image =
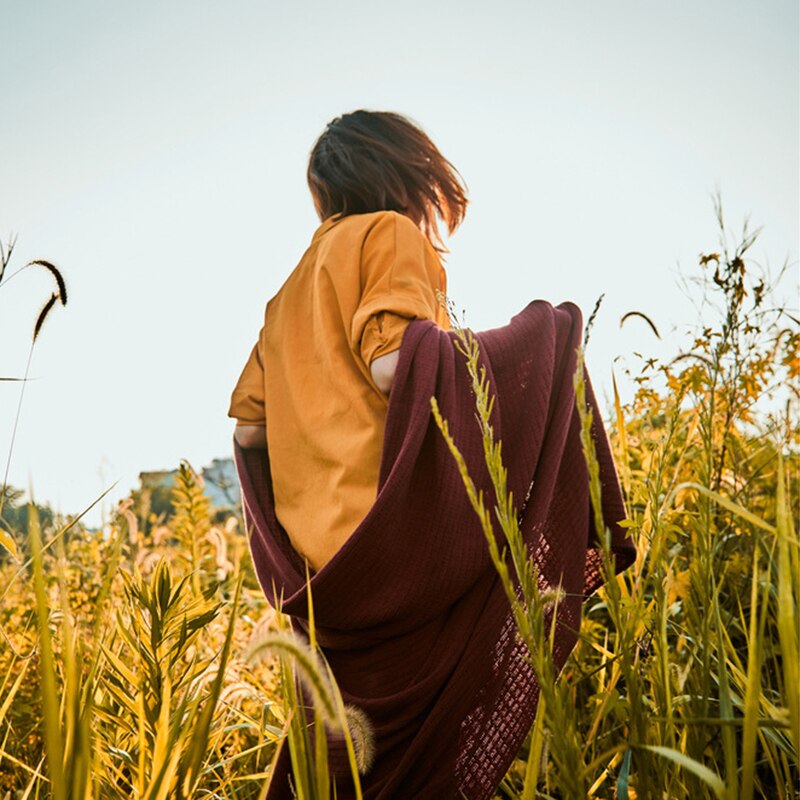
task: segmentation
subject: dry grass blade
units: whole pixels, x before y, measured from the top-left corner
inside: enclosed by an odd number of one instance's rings
[[[737,800],[739,795],[738,788],[738,777],[737,746],[735,733],[731,725],[723,725],[721,732],[727,784],[727,794],[728,800]],[[725,642],[718,639],[717,645],[719,672],[719,694],[720,716],[724,719],[733,719],[734,713],[725,646]],[[714,581],[713,605],[715,625],[719,632],[723,628],[720,609],[719,594],[720,588],[715,578]]]
[[[585,325],[583,335],[583,344],[585,348],[589,340],[591,331],[605,295],[603,292],[596,301],[591,313],[590,314]]]
[[[648,750],[674,762],[684,769],[692,773],[712,789],[716,797],[720,800],[724,800],[726,792],[725,784],[719,776],[703,764],[681,752],[670,748],[654,745],[643,745],[641,749]]]
[[[1,521],[0,523],[0,544],[11,556],[16,561],[18,561],[19,553],[16,543],[11,533],[3,529]]]
[[[729,511],[737,515],[759,528],[773,534],[776,532],[775,527],[768,523],[739,504],[732,501],[723,495],[695,482],[685,482],[675,487],[667,501],[667,505],[672,504],[679,492],[690,489],[698,492],[704,495]]]
[[[617,462],[620,470],[624,492],[625,501],[629,506],[631,491],[631,473],[630,468],[626,424],[624,414],[622,408],[617,384],[615,375],[612,369],[612,382],[614,401],[614,406],[616,417],[616,427],[617,439],[619,443]]]
[[[629,311],[620,318],[620,328],[622,328],[627,320],[634,317],[644,320],[658,339],[661,339],[660,333],[651,318],[642,312],[636,311]]]
[[[2,240],[0,240],[0,285],[2,283],[5,272],[12,255],[16,242],[16,236],[13,235],[9,237],[7,248],[3,245]]]
[[[791,735],[796,754],[800,751],[800,660],[798,628],[798,601],[797,594],[800,581],[798,550],[793,529],[793,522],[785,482],[784,458],[780,457],[778,463],[778,479],[776,501],[776,510],[778,541],[778,631],[781,648],[785,691],[791,729]]]
[[[252,643],[245,655],[245,659],[249,661],[254,659],[266,652],[290,656],[299,669],[299,674],[305,685],[310,689],[315,701],[315,706],[323,711],[325,722],[338,728],[339,723],[331,688],[325,668],[314,651],[296,636],[288,632],[269,633]]]
[[[688,353],[682,353],[672,359],[668,366],[672,367],[677,364],[686,360],[694,360],[704,365],[713,371],[715,369],[715,365],[712,359],[705,355],[700,353],[686,352]]]
[[[744,720],[742,732],[742,754],[740,799],[751,800],[755,790],[755,771],[759,708],[761,700],[761,678],[763,625],[768,607],[768,593],[771,589],[770,575],[760,576],[757,555],[754,555],[752,575],[747,642],[747,666],[744,703]],[[759,587],[763,583],[765,596],[759,600]]]
[[[64,753],[60,719],[60,702],[56,684],[56,667],[50,631],[50,612],[45,585],[42,561],[42,551],[38,511],[35,505],[29,504],[29,532],[32,555],[34,588],[35,592],[40,648],[40,672],[47,771],[49,775],[53,800],[67,800],[65,777],[63,763]]]
[[[21,669],[15,679],[13,684],[5,695],[5,698],[0,706],[0,727],[1,729],[7,713],[26,675],[28,667],[31,662],[27,660],[24,661]],[[12,678],[10,670],[4,680],[4,685],[0,687],[0,691],[5,690],[5,683]]]

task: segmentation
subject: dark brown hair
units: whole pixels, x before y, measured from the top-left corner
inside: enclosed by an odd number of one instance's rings
[[[342,216],[392,209],[408,216],[421,228],[438,252],[446,252],[435,220],[438,214],[451,235],[463,220],[467,206],[466,185],[455,167],[444,157],[426,134],[409,119],[397,113],[359,110],[337,117],[329,123],[312,148],[307,171],[307,181],[322,221],[339,212]]]

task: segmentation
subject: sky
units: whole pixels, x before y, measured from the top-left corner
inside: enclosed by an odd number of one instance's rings
[[[68,514],[84,508],[116,481],[114,490],[87,518],[93,524],[136,484],[139,471],[176,467],[182,457],[198,468],[231,452],[232,423],[226,416],[230,392],[260,329],[264,308],[301,257],[318,225],[305,182],[306,160],[315,139],[333,117],[358,108],[398,111],[418,122],[467,181],[470,203],[465,222],[447,243],[449,294],[474,330],[502,325],[532,299],[575,302],[588,314],[600,294],[604,297],[587,360],[601,396],[609,393],[612,365],[629,397],[623,370],[637,368],[639,356],[674,354],[697,313],[680,276],[698,275],[698,254],[718,248],[712,195],[720,191],[726,220],[735,232],[764,225],[752,258],[775,273],[786,261],[793,265],[780,289],[797,306],[800,121],[798,3],[794,0],[625,1],[548,3],[539,0],[366,2],[80,2],[0,2],[4,44],[0,88],[0,238],[18,235],[10,271],[37,257],[57,263],[68,283],[69,305],[52,310],[34,350],[13,449],[11,443],[21,384],[0,381],[0,465],[11,455],[9,481]],[[47,272],[30,268],[0,288],[0,378],[24,375],[34,322],[53,285]],[[660,343],[638,319],[619,327],[620,316],[633,309],[649,315],[665,335]]]

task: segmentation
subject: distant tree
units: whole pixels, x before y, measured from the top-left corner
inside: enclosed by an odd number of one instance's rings
[[[149,533],[154,526],[165,524],[171,519],[175,512],[175,507],[173,503],[174,475],[168,471],[161,473],[141,473],[140,478],[140,487],[131,491],[130,496],[133,501],[132,510],[136,516],[142,533]]]
[[[0,516],[0,528],[12,537],[21,551],[27,552],[28,510],[29,505],[25,499],[25,491],[9,485],[5,487],[0,487],[0,497],[2,497]],[[57,516],[49,505],[34,504],[38,511],[40,523],[43,530],[52,529],[57,522]],[[0,547],[0,562],[6,559],[9,555],[5,548]]]

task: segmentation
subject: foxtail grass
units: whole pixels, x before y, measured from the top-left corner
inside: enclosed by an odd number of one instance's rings
[[[288,617],[282,613],[279,606],[276,610],[277,632],[267,634],[255,640],[248,651],[248,658],[253,659],[264,653],[278,654],[281,666],[281,694],[287,717],[285,744],[290,752],[292,788],[297,800],[329,800],[336,797],[336,786],[328,764],[328,732],[344,738],[355,796],[358,800],[362,799],[361,776],[369,772],[375,752],[374,735],[370,721],[362,710],[345,704],[332,671],[317,643],[311,580],[307,575],[308,617],[309,636],[307,641],[291,629]]]
[[[800,372],[800,336],[796,314],[772,302],[769,283],[748,256],[757,233],[727,234],[718,202],[720,242],[698,260],[700,290],[718,314],[691,332],[687,348],[664,362],[643,357],[640,368],[625,368],[634,395],[626,399],[613,375],[613,407],[607,423],[625,497],[627,529],[638,550],[634,565],[616,577],[605,552],[606,585],[586,602],[576,649],[558,676],[549,656],[553,630],[547,621],[560,592],[541,592],[518,528],[518,499],[509,494],[502,447],[489,424],[493,400],[474,337],[465,329],[455,331],[470,374],[493,498],[480,495],[436,406],[432,410],[460,470],[540,687],[539,707],[530,735],[499,789],[504,800],[544,798],[776,798],[796,798],[800,728],[800,550],[796,522],[800,505],[800,431],[796,385]],[[192,470],[180,469],[172,516],[163,517],[130,502],[100,535],[83,529],[79,518],[47,527],[30,508],[27,530],[0,525],[0,601],[0,797],[154,800],[205,796],[241,800],[264,798],[280,742],[290,749],[295,786],[304,798],[335,797],[327,764],[328,734],[344,736],[355,786],[368,771],[374,744],[368,718],[345,706],[316,640],[310,591],[308,639],[290,633],[287,619],[268,610],[234,517],[215,521]],[[605,543],[583,375],[579,366],[574,384],[597,530]],[[639,311],[623,318],[657,333],[661,324]]]
[[[471,380],[486,462],[498,503],[491,508],[477,491],[434,400],[433,414],[457,463],[523,640],[528,646],[542,697],[529,739],[500,789],[504,798],[664,797],[675,798],[794,798],[798,782],[799,667],[797,515],[800,431],[796,413],[797,397],[790,394],[784,417],[774,418],[775,399],[800,373],[800,332],[786,327],[791,318],[783,307],[767,307],[770,290],[767,279],[744,265],[756,235],[745,230],[740,241],[732,246],[722,230],[719,251],[701,256],[700,266],[710,277],[703,284],[720,310],[719,318],[693,335],[693,347],[663,365],[651,359],[634,379],[636,397],[624,405],[614,376],[614,409],[609,425],[629,519],[625,524],[637,547],[636,561],[625,574],[614,576],[607,547],[604,551],[605,586],[586,604],[578,645],[559,678],[548,667],[548,631],[542,624],[536,577],[521,541],[502,461],[502,448],[489,423],[493,400],[473,334],[453,321]],[[601,511],[597,461],[590,433],[581,348],[574,384],[596,530],[606,531]],[[658,328],[648,316],[645,321],[657,336]],[[646,316],[632,311],[623,320]]]

